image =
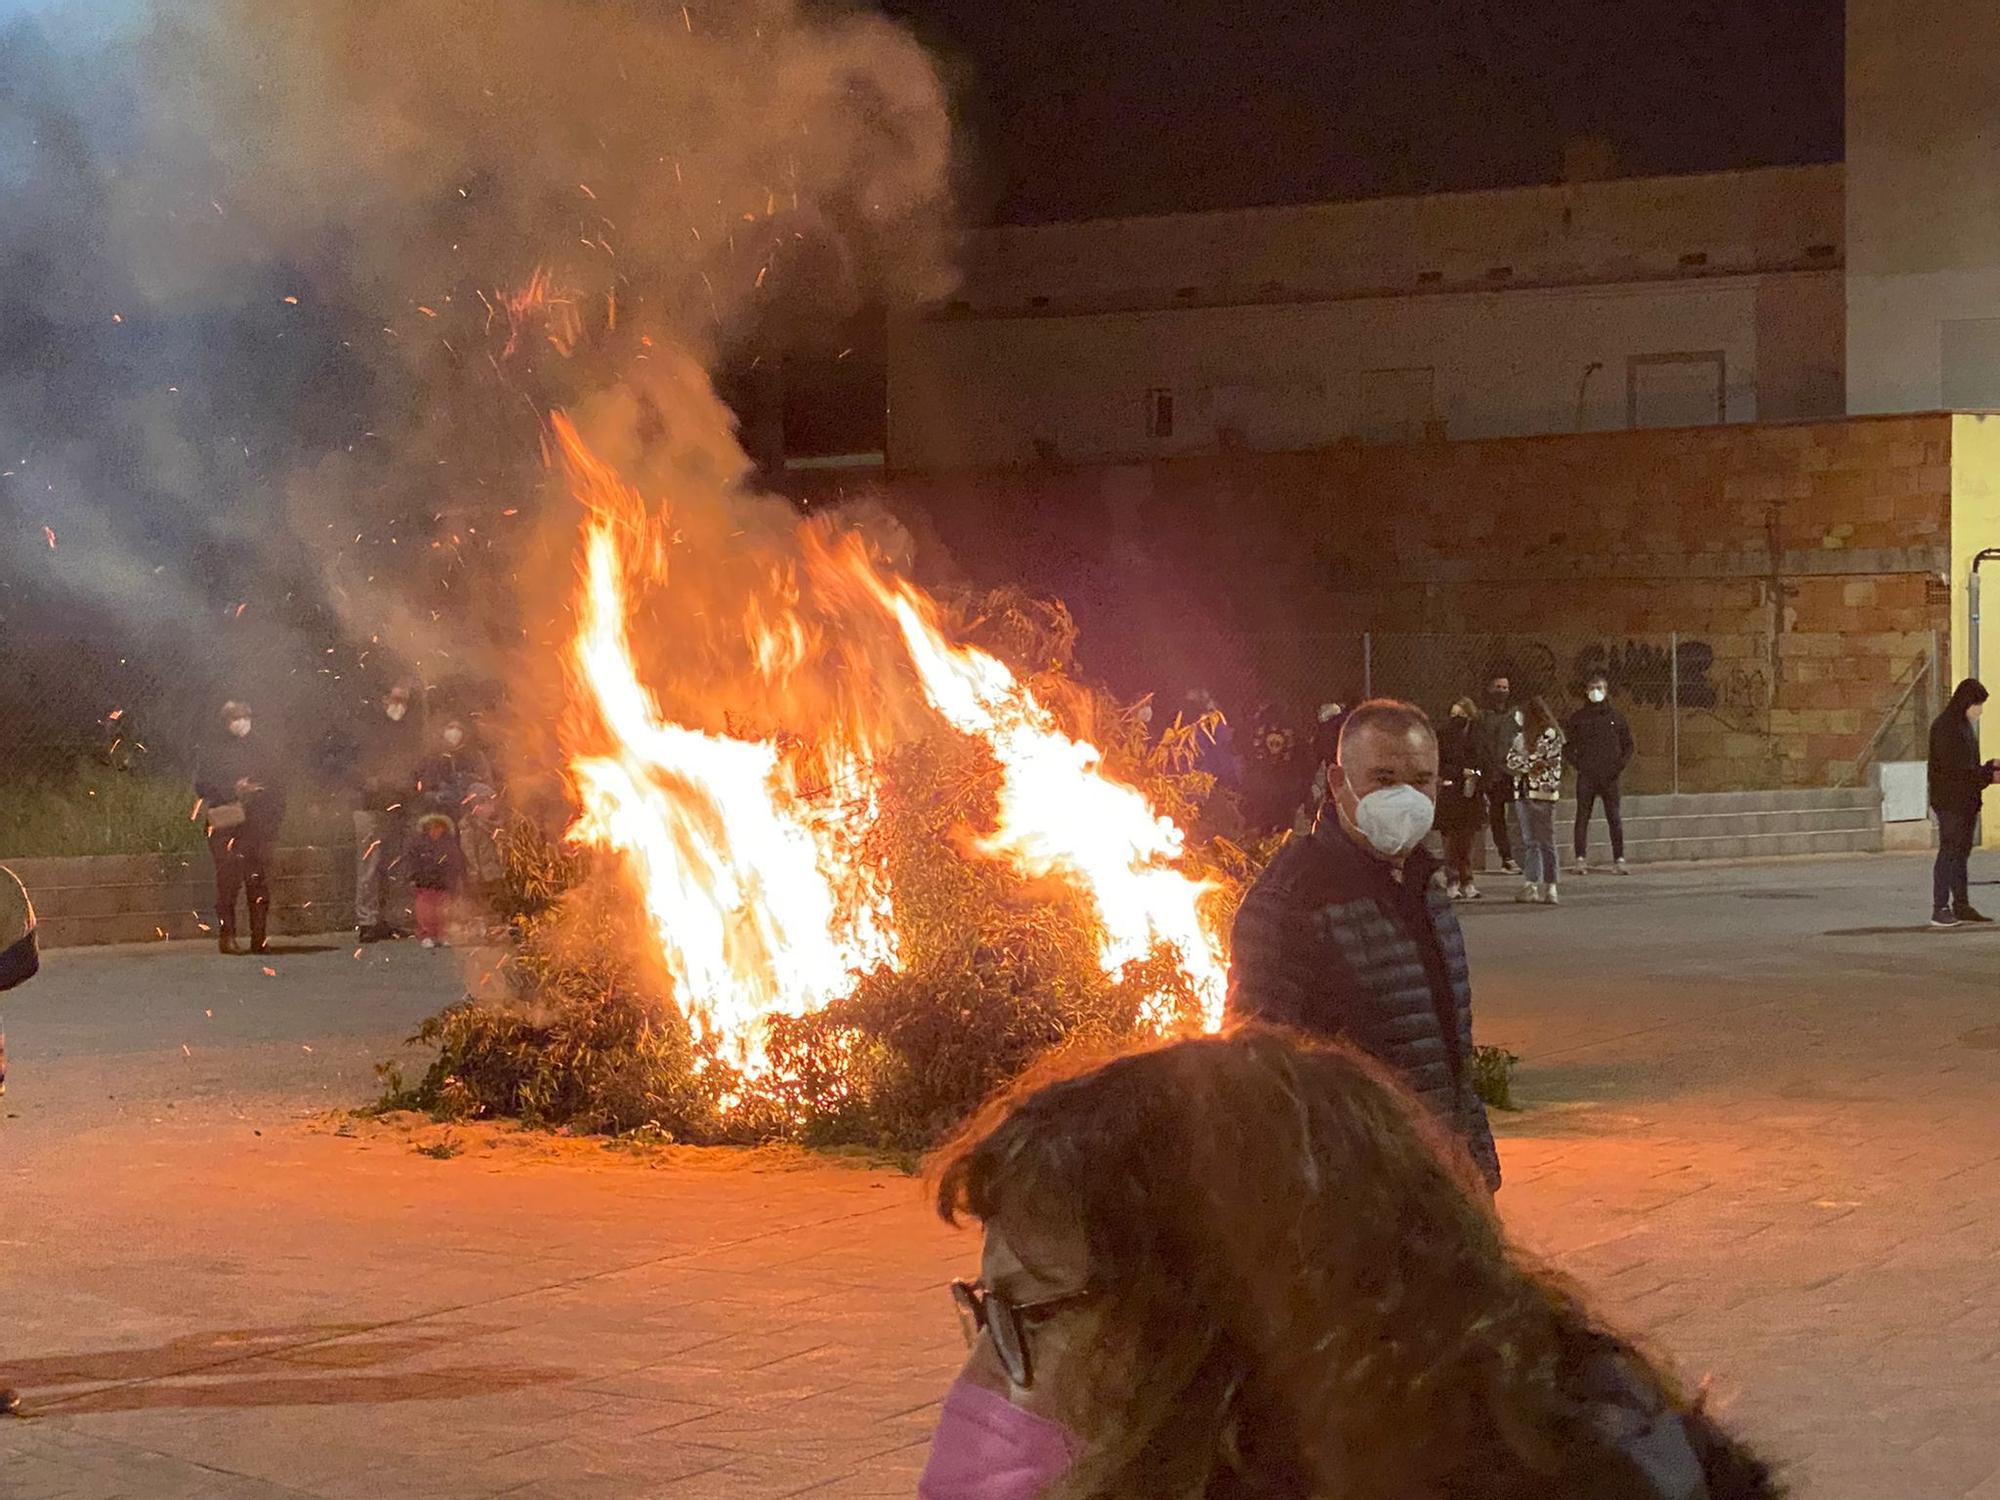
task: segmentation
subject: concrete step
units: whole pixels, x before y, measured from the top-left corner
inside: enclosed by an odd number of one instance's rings
[[[1626,819],[1642,816],[1671,816],[1851,809],[1879,810],[1882,794],[1873,786],[1817,789],[1802,788],[1742,792],[1663,794],[1626,797],[1623,801]]]
[[[1623,804],[1627,857],[1633,863],[1881,851],[1885,844],[1879,791],[1871,787],[1628,797]],[[1575,803],[1566,801],[1557,806],[1558,843],[1567,851],[1575,818]],[[1591,849],[1600,859],[1608,856],[1608,843],[1601,812],[1592,818]]]
[[[1756,834],[1731,836],[1662,838],[1627,842],[1627,860],[1635,864],[1674,861],[1737,859],[1800,855],[1881,852],[1882,838],[1879,828],[1869,832],[1845,831]],[[1600,860],[1607,851],[1599,838],[1596,851]]]
[[[1703,814],[1672,817],[1624,817],[1627,839],[1666,837],[1711,837],[1830,831],[1871,832],[1880,828],[1879,817],[1861,809],[1838,809],[1827,811],[1801,811]],[[1574,810],[1566,813],[1573,826]],[[1601,826],[1601,813],[1592,820]]]

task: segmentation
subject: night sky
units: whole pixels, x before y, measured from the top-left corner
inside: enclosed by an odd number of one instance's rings
[[[1666,174],[1839,159],[1842,145],[1843,8],[1839,0],[1329,0],[1318,4],[1265,0],[891,0],[889,7],[943,55],[965,136],[964,203],[974,221],[1022,222],[1519,185],[1556,180],[1566,139],[1602,134],[1616,147],[1621,175]]]

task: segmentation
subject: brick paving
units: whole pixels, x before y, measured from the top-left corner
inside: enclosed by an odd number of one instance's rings
[[[287,955],[269,976],[189,948],[56,954],[47,977],[5,1006],[14,1073],[0,1126],[0,1372],[28,1393],[32,1420],[0,1423],[0,1494],[15,1500],[554,1497],[908,1496],[959,1344],[942,1283],[972,1263],[973,1240],[934,1223],[910,1178],[845,1165],[711,1153],[664,1159],[469,1133],[464,1155],[436,1161],[380,1131],[342,1139],[300,1117],[366,1095],[371,1061],[460,981],[451,966],[395,950]],[[1836,1500],[2000,1496],[2000,1447],[1991,1440],[2000,1351],[2000,934],[1923,932],[1924,864],[1886,857],[1578,880],[1560,912],[1502,906],[1470,914],[1482,1036],[1520,1052],[1524,1111],[1501,1120],[1505,1216],[1522,1239],[1574,1275],[1789,1464],[1800,1495]],[[1974,878],[2000,876],[2000,859],[1982,854]]]

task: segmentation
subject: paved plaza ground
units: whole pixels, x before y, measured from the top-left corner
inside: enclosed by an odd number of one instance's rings
[[[0,1118],[0,1376],[25,1390],[30,1419],[0,1423],[0,1495],[12,1500],[366,1500],[502,1496],[558,1499],[911,1496],[938,1398],[961,1354],[943,1283],[973,1265],[975,1241],[935,1223],[910,1177],[808,1159],[705,1153],[666,1158],[466,1132],[462,1154],[439,1160],[379,1128],[344,1137],[315,1115],[371,1096],[373,1063],[465,982],[456,956],[337,945],[252,961],[183,946],[63,952],[2,1008],[13,1069]],[[1559,912],[1491,903],[1468,916],[1481,1037],[1518,1052],[1524,1112],[1499,1118],[1508,1224],[1640,1330],[1822,1500],[2000,1496],[2000,931],[1928,932],[1928,863],[1888,856],[1575,879]],[[2000,856],[1979,855],[1974,880],[2000,881]]]

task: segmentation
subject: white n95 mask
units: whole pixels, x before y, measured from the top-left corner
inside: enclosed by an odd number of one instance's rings
[[[1405,783],[1372,792],[1358,800],[1355,816],[1356,827],[1376,850],[1391,858],[1401,857],[1420,844],[1432,829],[1435,818],[1435,805],[1430,797],[1414,786]]]

